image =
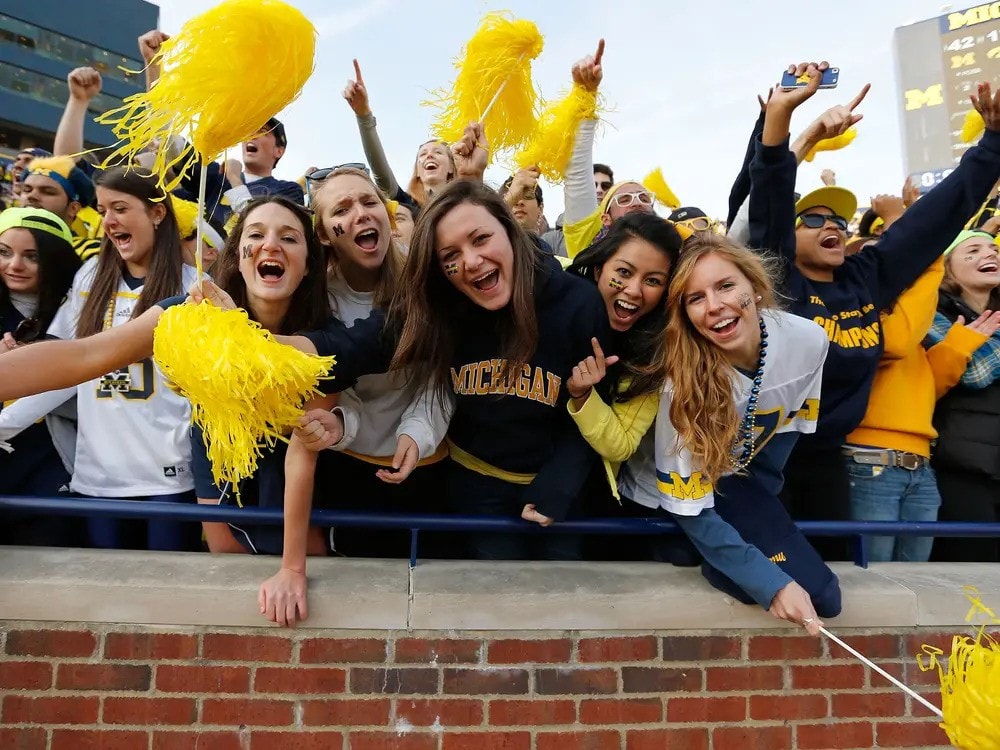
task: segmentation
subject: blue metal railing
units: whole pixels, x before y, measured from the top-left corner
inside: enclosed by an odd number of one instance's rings
[[[419,531],[485,531],[515,533],[557,533],[635,535],[680,534],[680,528],[669,518],[588,519],[561,522],[546,528],[516,518],[500,517],[423,514],[373,513],[351,511],[313,510],[310,523],[319,527],[362,527],[411,530],[410,565],[416,565]],[[283,525],[281,509],[183,503],[66,497],[0,496],[0,511],[18,511],[36,514],[143,519],[153,518],[197,522],[235,522],[260,525]],[[796,523],[806,536],[849,537],[852,541],[855,565],[867,568],[868,562],[864,542],[864,536],[1000,537],[1000,523],[903,522],[861,521],[803,521]]]

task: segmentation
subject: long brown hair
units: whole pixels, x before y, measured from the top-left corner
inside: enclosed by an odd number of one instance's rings
[[[315,212],[315,232],[318,240],[330,249],[329,274],[340,274],[337,253],[326,234],[321,217],[322,212],[321,201],[327,185],[338,176],[347,175],[359,177],[369,183],[372,189],[384,206],[390,219],[390,226],[395,222],[389,210],[389,202],[384,192],[377,187],[370,175],[360,169],[349,167],[339,167],[331,172],[321,182],[312,199]],[[403,269],[405,257],[395,239],[390,236],[388,250],[380,268],[373,296],[373,307],[388,307]]]
[[[133,309],[131,318],[136,318],[151,306],[168,297],[182,293],[182,271],[183,263],[179,231],[171,203],[153,178],[142,175],[133,170],[119,167],[98,174],[94,181],[97,186],[128,194],[141,200],[148,214],[158,204],[165,208],[164,218],[154,230],[154,240],[149,267],[140,295]],[[98,257],[96,271],[77,324],[77,336],[81,338],[100,332],[105,326],[109,308],[116,295],[127,265],[108,236],[104,236]]]
[[[418,205],[422,206],[429,201],[431,197],[427,192],[419,175],[418,168],[419,154],[420,148],[429,143],[438,143],[444,146],[448,157],[450,171],[445,180],[449,182],[455,179],[457,172],[457,168],[454,160],[454,156],[449,145],[444,141],[432,139],[421,144],[418,148],[417,157],[415,157],[413,171],[406,190]]]
[[[317,241],[311,215],[305,208],[280,195],[267,195],[252,200],[244,209],[230,232],[217,260],[217,285],[230,295],[237,306],[245,310],[252,319],[256,319],[250,305],[245,281],[239,269],[240,254],[239,247],[244,226],[251,213],[258,207],[272,203],[282,206],[292,212],[300,222],[307,246],[306,274],[292,296],[287,313],[277,334],[288,335],[302,331],[318,329],[326,323],[331,314],[326,286],[327,249]]]
[[[430,383],[445,389],[450,381],[449,369],[463,329],[473,336],[482,331],[469,331],[465,324],[480,309],[449,282],[442,271],[437,255],[437,227],[445,216],[462,204],[480,205],[499,221],[510,242],[513,252],[513,288],[510,304],[489,316],[501,338],[501,350],[497,355],[506,360],[503,377],[520,372],[536,350],[538,341],[538,325],[534,299],[535,278],[541,261],[540,250],[515,220],[506,205],[493,190],[476,181],[456,180],[448,184],[422,211],[415,225],[405,265],[389,310],[389,326],[401,332],[391,368],[409,368],[418,384]]]
[[[705,479],[714,484],[723,475],[733,471],[733,448],[738,432],[742,415],[737,414],[733,391],[736,371],[720,349],[713,345],[694,329],[686,311],[684,291],[698,262],[713,254],[733,263],[748,280],[761,300],[756,304],[759,311],[777,307],[774,289],[775,263],[714,233],[700,232],[687,241],[668,289],[668,319],[665,336],[657,358],[657,365],[672,385],[673,394],[669,414],[681,442],[694,456]]]

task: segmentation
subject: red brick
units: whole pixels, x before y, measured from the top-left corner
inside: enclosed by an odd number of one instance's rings
[[[294,703],[290,701],[255,699],[210,698],[202,701],[201,725],[217,725],[284,726],[293,723],[294,717],[293,713]]]
[[[878,747],[918,747],[943,746],[947,748],[950,744],[945,733],[937,724],[938,719],[928,721],[914,720],[898,723],[878,722],[875,727],[876,735],[876,740]]]
[[[165,692],[204,693],[246,693],[249,688],[249,667],[222,666],[157,665],[155,683],[156,689]]]
[[[544,663],[561,663],[568,662],[570,658],[572,645],[568,639],[537,640],[538,641],[510,639],[511,640],[499,640],[489,643],[487,653],[487,662],[501,664]]]
[[[662,661],[671,661],[697,662],[709,660],[718,660],[739,659],[741,655],[741,640],[737,637],[711,636],[667,636],[662,639]]]
[[[337,699],[335,700],[311,700],[302,702],[303,709],[302,720],[306,726],[376,726],[385,725],[389,722],[390,704],[389,699]]]
[[[867,635],[841,636],[842,640],[871,660],[888,659],[911,658],[903,649],[903,640],[900,635]],[[830,642],[829,647],[829,654],[831,659],[852,660],[857,659],[838,644]]]
[[[97,645],[97,638],[93,633],[86,631],[52,630],[20,630],[7,633],[5,652],[10,655],[76,657],[93,656]]]
[[[397,699],[394,716],[398,719],[404,719],[416,726],[430,726],[436,724],[442,726],[474,726],[483,724],[484,713],[482,700],[446,699],[407,700]]]
[[[535,669],[535,692],[542,695],[585,694],[612,694],[618,692],[618,673],[612,668],[579,668],[577,669]]]
[[[899,691],[882,693],[873,692],[857,693],[835,693],[831,695],[832,706],[831,715],[837,718],[849,718],[853,717],[866,718],[903,716],[905,711],[905,696]]]
[[[53,733],[50,748],[54,750],[146,750],[149,740],[146,732],[134,731],[111,731],[55,729]]]
[[[709,750],[709,737],[708,730],[703,728],[695,729],[672,729],[642,730],[631,730],[627,732],[625,748],[631,750]]]
[[[356,733],[348,734],[346,749],[351,750],[437,750],[438,744],[438,737],[434,734],[402,734],[386,732]],[[283,750],[283,748],[275,746],[274,750]],[[253,746],[252,750],[259,750]]]
[[[7,750],[45,750],[47,746],[47,734],[45,729],[32,727],[22,728],[0,728],[0,748]]]
[[[940,678],[937,670],[921,670],[918,664],[912,662],[908,662],[903,665],[881,665],[886,671],[900,679],[910,687],[929,686],[940,689]],[[872,672],[869,678],[869,684],[874,688],[888,687],[889,683],[885,678]],[[903,666],[902,674],[897,670],[899,666]]]
[[[829,750],[850,749],[855,750],[862,749],[867,750],[873,747],[873,728],[871,723],[865,722],[842,723],[815,725],[797,725],[796,730],[796,747],[800,750]]]
[[[254,691],[260,693],[294,694],[343,693],[346,685],[346,671],[342,669],[310,667],[300,668],[259,667],[256,671],[253,687]]]
[[[341,750],[344,746],[344,739],[342,734],[338,732],[287,732],[262,732],[254,731],[251,736],[250,750]]]
[[[673,667],[667,668],[649,667],[621,667],[624,693],[653,693],[701,690],[704,670],[694,667],[685,668]]]
[[[438,670],[434,668],[404,667],[406,668],[351,668],[350,673],[350,691],[355,694],[383,694],[387,693],[432,695],[438,693]]]
[[[744,696],[737,697],[670,697],[667,702],[667,721],[681,723],[715,723],[744,721],[747,716],[747,700]]]
[[[378,639],[350,639],[316,638],[305,640],[301,643],[299,661],[304,664],[321,663],[385,663],[387,656],[386,641]]]
[[[68,696],[62,697],[40,697],[34,698],[9,694],[3,700],[0,721],[5,724],[92,724],[96,723],[99,709],[99,697]]]
[[[752,695],[749,699],[749,715],[751,719],[760,720],[786,720],[822,718],[830,715],[827,696],[812,694],[791,694],[789,695]],[[838,718],[841,716],[834,711],[833,716]]]
[[[779,666],[763,666],[737,667],[723,667],[707,668],[706,673],[707,690],[711,692],[724,691],[748,691],[779,690],[783,689],[784,679],[783,668]]]
[[[713,746],[717,748],[739,748],[739,750],[792,750],[792,729],[787,726],[776,727],[761,726],[759,727],[721,727],[713,729],[712,734]]]
[[[90,690],[102,690],[145,691],[149,689],[151,682],[151,667],[146,665],[102,664],[81,664],[63,663],[58,666],[55,685],[57,689]]]
[[[12,661],[8,662],[0,662],[0,690],[7,689],[39,690],[48,688],[52,686],[53,674],[52,665],[47,662],[31,661],[23,662]]]
[[[197,636],[171,633],[110,633],[105,636],[104,655],[106,659],[127,660],[170,660],[193,659],[197,657],[198,645]]]
[[[579,658],[581,662],[608,662],[615,663],[652,660],[658,657],[658,639],[653,636],[638,636],[636,637],[600,638],[580,639],[579,644]]]
[[[399,663],[424,663],[435,664],[458,663],[474,663],[480,661],[481,641],[475,640],[463,640],[402,638],[395,641],[395,653],[394,660]]]
[[[519,695],[528,693],[528,672],[520,669],[472,669],[444,668],[442,693],[447,694],[480,695],[484,694]]]
[[[663,701],[657,698],[641,699],[631,699],[615,698],[613,699],[602,699],[582,700],[580,706],[580,723],[587,724],[612,725],[617,724],[636,724],[662,721],[663,715]]]
[[[190,698],[170,698],[106,697],[104,701],[102,721],[107,724],[122,724],[155,726],[160,724],[177,725],[194,724],[197,720],[197,708],[195,700]]]
[[[291,659],[292,647],[291,640],[287,638],[267,636],[254,636],[239,634],[210,633],[203,635],[202,658],[218,661],[264,662],[288,663]]]
[[[823,641],[816,637],[798,636],[754,636],[749,639],[749,659],[754,662],[769,661],[786,661],[804,659],[814,659],[823,657]]]
[[[152,738],[152,750],[246,750],[239,731],[222,732],[204,731],[193,732],[188,731],[154,732]]]
[[[848,664],[850,665],[790,666],[791,683],[792,689],[857,689],[865,686],[866,668],[860,664]]]
[[[953,640],[955,636],[955,632],[927,632],[908,635],[904,637],[904,643],[902,651],[904,657],[912,658],[919,654],[923,654],[925,645],[940,649],[945,657],[951,654]]]
[[[576,706],[572,700],[534,700],[497,700],[489,702],[489,724],[493,726],[537,726],[571,724],[576,721]]]
[[[448,733],[443,735],[442,750],[528,750],[531,745],[531,738],[527,732],[501,733]]]
[[[536,750],[620,750],[620,738],[618,733],[613,731],[594,731],[592,732],[566,732],[554,733],[539,732],[536,736]]]

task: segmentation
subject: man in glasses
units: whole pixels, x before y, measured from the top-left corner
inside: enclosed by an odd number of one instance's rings
[[[610,166],[600,163],[593,163],[593,181],[598,204],[602,201],[607,192],[614,185],[614,175]],[[568,257],[566,242],[563,230],[565,213],[560,213],[556,220],[555,227],[542,235],[542,239],[552,248],[555,255],[561,257]]]
[[[232,159],[226,161],[225,176],[230,186],[224,194],[234,212],[238,213],[254,197],[277,194],[285,197],[301,205],[305,205],[303,189],[297,182],[278,179],[273,176],[273,172],[287,148],[287,139],[283,123],[273,116],[265,123],[254,137],[242,144],[243,162]]]
[[[673,211],[668,218],[671,222],[685,226],[696,232],[714,230],[717,224],[714,220],[709,217],[700,208],[694,207],[682,207]]]

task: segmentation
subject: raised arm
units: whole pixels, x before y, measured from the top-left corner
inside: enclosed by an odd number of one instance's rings
[[[101,92],[102,78],[98,71],[89,67],[80,67],[71,71],[67,78],[69,96],[55,135],[53,151],[55,155],[74,155],[82,153],[84,149],[84,128],[88,107],[92,99]]]
[[[593,144],[597,121],[593,119],[585,119],[578,125],[574,147],[566,172],[564,186],[564,226],[577,222],[591,215],[598,207],[597,195],[593,176]],[[602,63],[605,41],[601,39],[594,55],[589,55],[576,62],[572,67],[571,74],[574,86],[578,86],[587,91],[597,92],[603,77]]]
[[[376,183],[390,198],[395,198],[400,186],[389,164],[376,128],[376,119],[370,107],[368,94],[357,59],[354,59],[355,79],[349,79],[343,92],[343,96],[356,116],[364,154]]]
[[[150,90],[157,81],[160,75],[160,65],[153,63],[153,59],[159,51],[163,43],[170,39],[168,35],[154,28],[140,36],[137,41],[139,50],[145,65],[146,90]]]

